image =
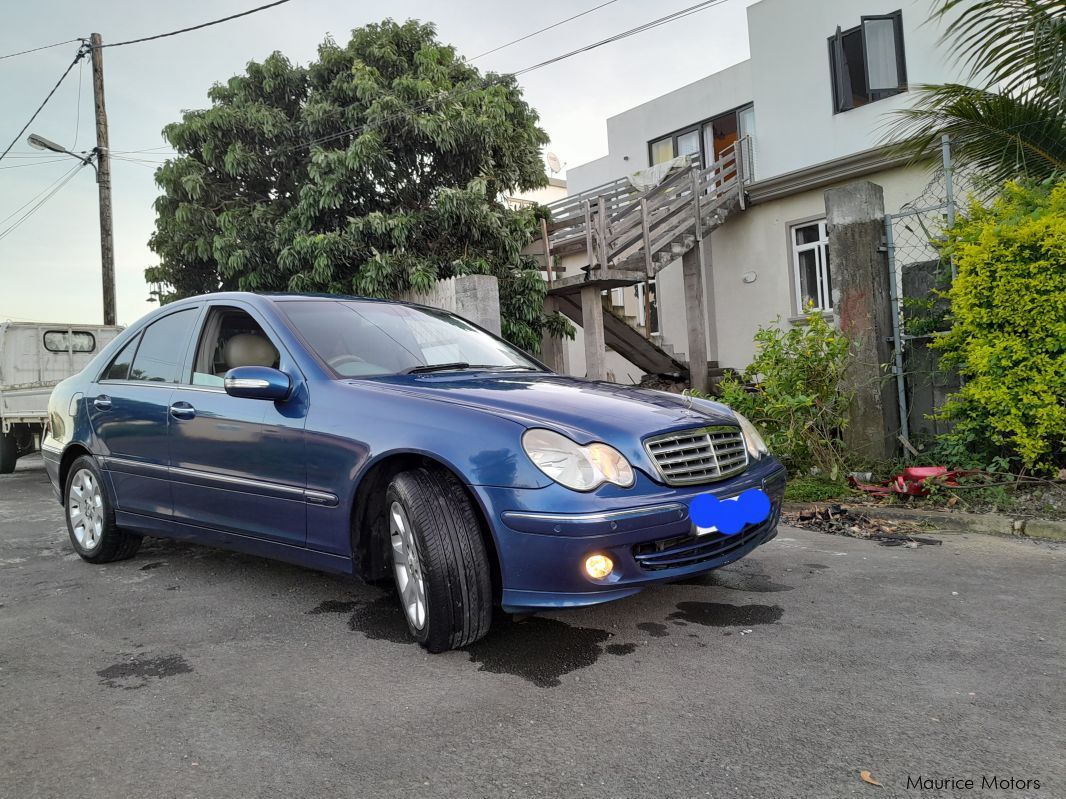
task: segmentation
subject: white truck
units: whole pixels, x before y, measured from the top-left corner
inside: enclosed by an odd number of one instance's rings
[[[94,325],[76,325],[23,322],[0,322],[0,474],[12,473],[18,458],[39,448],[47,419],[48,402],[53,387],[61,381],[81,371],[97,353],[121,331],[121,327]]]

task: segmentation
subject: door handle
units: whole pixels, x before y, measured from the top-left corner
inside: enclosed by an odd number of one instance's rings
[[[110,410],[112,406],[112,400],[106,395],[99,395],[94,399],[93,403],[96,409],[102,411]]]
[[[171,416],[179,420],[189,420],[195,418],[195,408],[187,402],[181,401],[172,404],[169,409]]]

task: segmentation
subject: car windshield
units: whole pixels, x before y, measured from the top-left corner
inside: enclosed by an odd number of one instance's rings
[[[279,303],[292,324],[319,357],[340,377],[361,377],[448,370],[485,369],[501,371],[542,371],[541,367],[517,349],[449,313],[424,308],[370,301],[332,301],[310,300],[306,301],[284,301]]]

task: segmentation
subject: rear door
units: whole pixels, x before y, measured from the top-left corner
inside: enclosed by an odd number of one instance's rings
[[[201,305],[183,308],[158,319],[130,341],[112,360],[84,399],[99,449],[97,454],[111,478],[118,510],[153,517],[171,517],[172,506],[167,457],[167,435],[170,401],[181,366],[185,360]]]
[[[232,301],[209,305],[180,384],[170,397],[169,449],[175,521],[207,528],[301,546],[306,543],[306,516],[305,493],[307,473],[304,437],[307,405],[306,390],[299,390],[303,380],[293,360],[255,309]],[[290,375],[295,389],[293,399],[283,402],[231,397],[223,389],[223,376],[231,367],[252,365],[276,367]]]

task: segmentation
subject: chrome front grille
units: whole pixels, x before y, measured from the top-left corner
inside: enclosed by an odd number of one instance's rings
[[[682,431],[656,436],[645,440],[644,446],[664,481],[671,485],[689,485],[717,481],[742,472],[748,465],[748,455],[741,428],[730,426],[713,426]]]

